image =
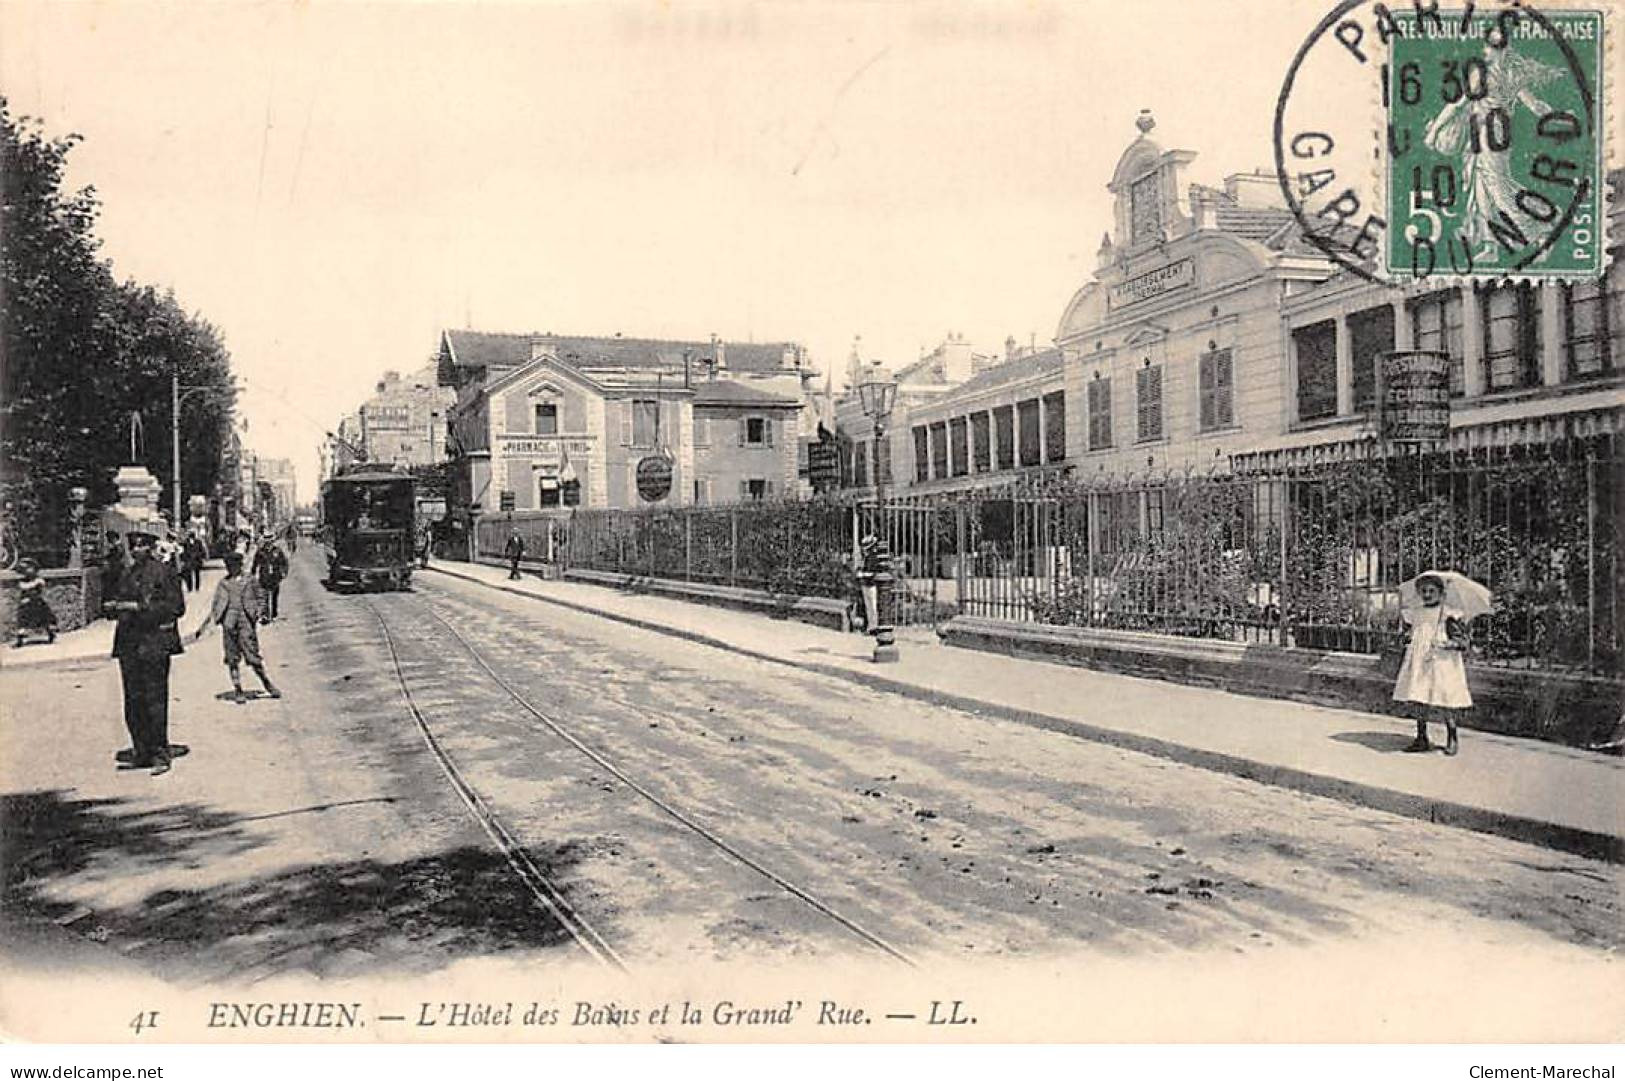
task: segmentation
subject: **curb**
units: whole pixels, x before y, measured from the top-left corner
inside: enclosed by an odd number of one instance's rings
[[[912,683],[813,661],[791,660],[703,634],[562,599],[540,595],[432,564],[430,568],[450,577],[558,607],[794,669],[812,672],[942,707],[994,717],[1191,766],[1433,823],[1481,832],[1613,863],[1625,863],[1625,837],[1606,832],[1569,826],[1268,763],[1099,726],[1080,721],[924,687]]]

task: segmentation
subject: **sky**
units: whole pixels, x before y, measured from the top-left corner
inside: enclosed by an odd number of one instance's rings
[[[797,341],[838,378],[857,334],[865,357],[901,366],[955,332],[992,353],[1010,336],[1046,345],[1070,296],[1089,279],[1112,208],[1105,186],[1143,108],[1153,110],[1159,142],[1199,152],[1190,179],[1208,182],[1270,163],[1273,110],[1290,58],[1324,12],[1315,1],[1218,0],[1208,3],[997,2],[911,3],[457,3],[29,3],[0,0],[0,86],[17,113],[39,117],[52,134],[81,133],[68,183],[95,186],[104,205],[98,232],[117,275],[173,289],[183,305],[220,327],[241,378],[247,445],[264,456],[293,458],[303,499],[313,498],[322,433],[363,401],[385,369],[414,370],[433,356],[441,328],[669,338]]]

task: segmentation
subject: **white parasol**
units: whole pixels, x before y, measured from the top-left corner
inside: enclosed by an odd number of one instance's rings
[[[1423,578],[1432,577],[1443,583],[1444,591],[1442,606],[1462,618],[1469,619],[1490,613],[1493,609],[1493,597],[1490,589],[1482,584],[1457,572],[1431,569],[1403,583],[1400,588],[1401,608],[1408,610],[1423,607],[1416,584]]]

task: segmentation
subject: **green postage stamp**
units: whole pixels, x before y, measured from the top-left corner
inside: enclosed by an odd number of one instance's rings
[[[1598,10],[1537,10],[1517,6],[1481,11],[1397,12],[1383,88],[1387,152],[1383,157],[1390,227],[1384,248],[1384,269],[1397,280],[1443,277],[1593,278],[1603,273],[1606,257],[1605,116],[1606,47],[1604,13]]]

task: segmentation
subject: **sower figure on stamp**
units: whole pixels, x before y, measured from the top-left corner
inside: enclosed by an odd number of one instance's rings
[[[240,553],[228,552],[224,558],[227,575],[216,587],[208,619],[194,632],[194,641],[200,639],[211,625],[220,625],[223,636],[223,659],[228,668],[233,687],[231,700],[239,704],[246,700],[241,681],[240,664],[244,659],[255,672],[270,698],[280,698],[281,694],[267,675],[258,642],[256,625],[265,618],[264,595],[258,580],[243,573],[243,559]]]
[[[127,535],[133,561],[120,580],[116,594],[105,606],[118,617],[112,654],[119,662],[123,687],[124,715],[133,746],[115,754],[121,768],[151,768],[154,776],[170,770],[172,759],[186,753],[186,746],[168,742],[169,673],[172,656],[182,652],[177,622],[186,610],[180,581],[173,568],[154,556],[157,535],[133,531]]]

